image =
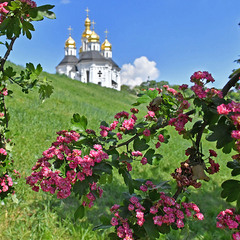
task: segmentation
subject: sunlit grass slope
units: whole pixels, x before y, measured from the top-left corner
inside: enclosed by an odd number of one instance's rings
[[[1,206],[0,217],[0,239],[75,239],[87,240],[108,239],[105,233],[92,231],[93,225],[99,223],[99,216],[108,212],[107,209],[114,203],[121,204],[121,192],[125,189],[121,182],[121,178],[115,179],[111,185],[106,186],[103,198],[88,212],[87,217],[75,223],[73,219],[73,214],[78,204],[78,200],[73,197],[66,200],[59,200],[55,197],[41,192],[35,194],[25,183],[24,178],[31,173],[31,168],[35,162],[56,138],[56,131],[69,128],[72,115],[76,112],[88,118],[89,127],[98,131],[99,123],[103,120],[108,122],[113,121],[113,116],[120,111],[129,111],[131,104],[135,102],[136,97],[125,92],[119,92],[91,84],[84,84],[63,76],[44,73],[47,78],[52,81],[55,93],[41,105],[36,91],[27,95],[21,92],[20,88],[13,85],[8,86],[14,91],[13,98],[6,100],[11,117],[9,126],[11,130],[14,143],[13,156],[16,168],[21,172],[22,176],[17,187],[16,195],[20,202]],[[220,184],[230,175],[230,171],[225,167],[226,162],[230,160],[230,156],[224,155],[219,150],[219,156],[217,160],[221,166],[221,172],[212,177],[209,183],[203,183],[203,187],[197,190],[189,189],[191,193],[190,199],[198,204],[205,215],[205,220],[201,222],[194,222],[184,230],[161,236],[159,239],[169,239],[173,240],[184,239],[204,239],[208,240],[215,239],[221,240],[230,239],[229,235],[223,231],[217,229],[215,220],[217,213],[228,206],[220,198]],[[172,136],[169,144],[160,146],[159,151],[164,157],[158,166],[143,166],[136,163],[133,167],[133,178],[153,178],[156,183],[162,180],[171,180],[170,173],[185,160],[184,151],[190,143],[177,134],[173,129],[168,128]],[[203,150],[206,152],[215,145],[204,142]]]

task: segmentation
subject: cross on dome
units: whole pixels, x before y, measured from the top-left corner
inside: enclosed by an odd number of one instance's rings
[[[88,14],[90,10],[89,11],[88,6],[86,10],[85,11],[87,12],[87,16],[88,18]]]
[[[105,36],[106,39],[109,32],[106,28],[106,31],[103,32],[106,34],[106,38]]]
[[[71,31],[73,30],[70,25],[68,29],[69,31],[69,36],[71,36]]]
[[[93,31],[94,29],[94,25],[96,24],[93,19],[92,23]]]

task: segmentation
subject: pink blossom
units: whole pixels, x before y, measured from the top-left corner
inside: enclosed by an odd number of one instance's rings
[[[140,185],[140,190],[144,192],[146,192],[148,189],[146,185],[142,185],[141,187]]]
[[[183,228],[184,227],[184,223],[181,219],[177,219],[176,224],[177,222],[177,227],[179,228]]]
[[[130,130],[134,128],[135,120],[132,118],[128,119],[130,120],[124,120],[123,124],[122,125],[125,129]]]
[[[240,131],[238,130],[233,130],[231,133],[231,137],[235,139],[240,139]]]
[[[101,136],[103,137],[107,137],[108,133],[109,132],[105,130],[101,130],[103,131],[100,131]]]
[[[161,146],[160,142],[157,142],[155,146],[157,148],[159,148]]]
[[[161,134],[159,134],[158,138],[160,142],[164,142],[164,136]]]
[[[134,209],[134,205],[133,204],[129,204],[128,206],[128,210],[131,211],[135,210]]]
[[[117,219],[113,217],[111,220],[111,225],[113,226],[117,226],[118,224],[118,220]]]
[[[134,151],[130,154],[132,154],[132,156],[137,156],[135,157],[142,156],[143,156],[142,152],[138,151]]]
[[[122,138],[122,134],[118,132],[117,134],[116,134],[118,139],[121,140]]]
[[[147,158],[145,157],[143,157],[141,161],[142,165],[148,164],[147,163]]]
[[[6,157],[7,153],[6,150],[4,148],[0,148],[0,154],[5,155]]]
[[[235,232],[237,233],[233,233],[232,237],[233,237],[234,240],[240,240],[240,232]]]
[[[217,105],[217,110],[219,114],[224,114],[225,115],[229,114],[230,111],[231,113],[230,107],[229,109],[228,105],[222,104],[218,106]]]
[[[151,134],[151,133],[149,129],[145,129],[143,132],[143,135],[146,136],[150,136]]]
[[[114,117],[114,118],[119,119],[123,117],[124,118],[128,119],[129,115],[130,114],[124,111],[117,113]]]
[[[198,213],[194,215],[198,220],[203,220],[204,219],[204,215],[202,213]]]

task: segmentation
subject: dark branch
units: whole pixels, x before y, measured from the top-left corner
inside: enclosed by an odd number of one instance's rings
[[[11,41],[6,52],[4,56],[1,60],[1,62],[0,71],[3,72],[4,70],[4,65],[7,59],[8,58],[13,47],[13,45],[15,41],[17,38],[15,35],[11,40]]]
[[[224,98],[225,97],[230,89],[232,88],[230,87],[234,87],[238,81],[240,76],[240,72],[237,73],[233,75],[234,76],[230,78],[230,79],[223,88],[222,90],[222,94]]]
[[[178,187],[178,188],[176,192],[173,197],[175,200],[176,200],[181,192],[182,192],[183,188],[184,187]]]

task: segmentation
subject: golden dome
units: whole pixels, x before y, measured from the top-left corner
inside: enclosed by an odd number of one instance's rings
[[[98,37],[100,36],[96,34],[94,30],[93,29],[92,33],[88,39],[89,42],[99,42],[100,37]]]
[[[101,50],[112,50],[112,46],[108,40],[106,38],[105,40],[102,44],[101,46]]]
[[[66,41],[65,44],[65,48],[69,47],[73,47],[76,48],[76,44],[72,37],[70,35],[69,37]]]
[[[89,37],[92,33],[91,29],[90,31],[91,23],[91,22],[89,18],[88,19],[88,15],[85,21],[85,22],[84,26],[85,24],[85,29],[82,35],[83,38],[89,38]]]
[[[79,50],[79,54],[80,53],[84,50],[82,50],[82,45]]]

